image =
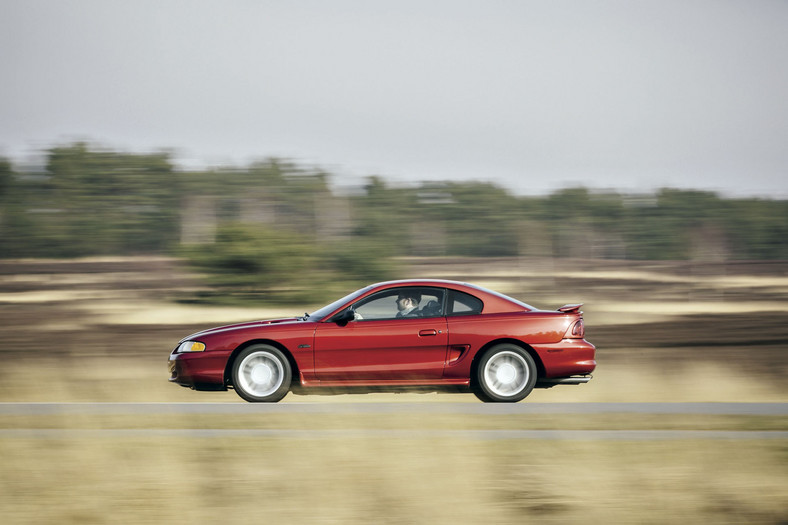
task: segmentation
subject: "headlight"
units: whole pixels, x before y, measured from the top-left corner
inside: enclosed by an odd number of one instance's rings
[[[178,346],[177,353],[196,352],[201,352],[205,350],[205,346],[203,343],[194,341],[185,341]]]

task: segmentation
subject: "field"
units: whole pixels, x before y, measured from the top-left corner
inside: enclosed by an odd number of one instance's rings
[[[275,414],[0,414],[0,510],[6,523],[138,523],[171,521],[304,523],[558,523],[595,521],[653,523],[696,521],[727,523],[788,523],[788,444],[785,439],[611,439],[577,438],[483,439],[475,430],[646,430],[787,431],[787,417],[655,414],[495,415],[440,413],[441,405],[477,402],[472,395],[427,394],[308,396],[289,395],[282,403],[428,405],[438,412],[394,410],[379,414],[352,409],[343,414],[302,412]],[[714,264],[515,259],[461,260],[409,259],[409,275],[465,280],[500,290],[543,309],[583,301],[588,339],[597,345],[599,368],[590,384],[535,391],[524,403],[603,402],[788,402],[788,263]],[[70,261],[0,261],[0,354],[0,402],[194,402],[243,403],[234,393],[199,393],[167,384],[166,356],[179,338],[199,329],[227,322],[301,313],[321,305],[304,305],[298,309],[217,308],[176,303],[200,283],[169,258],[125,258]],[[200,433],[196,430],[259,429],[258,434]],[[302,433],[290,436],[263,431],[295,428]]]

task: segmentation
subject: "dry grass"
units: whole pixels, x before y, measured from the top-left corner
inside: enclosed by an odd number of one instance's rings
[[[340,439],[200,438],[157,437],[145,439],[114,437],[105,439],[0,439],[0,510],[6,523],[153,523],[172,522],[229,523],[586,523],[590,522],[639,523],[710,522],[721,523],[778,523],[786,521],[786,452],[785,443],[712,441],[626,442],[521,440],[496,442],[455,439],[344,438]]]
[[[335,411],[329,407],[311,407],[306,411],[245,412],[237,413],[184,413],[173,409],[158,413],[154,410],[125,413],[119,407],[116,413],[91,413],[89,409],[84,411],[29,414],[0,414],[0,429],[19,431],[46,430],[71,431],[136,430],[192,430],[196,429],[285,431],[301,436],[313,431],[315,439],[342,432],[349,436],[380,435],[390,431],[400,435],[459,435],[481,431],[491,431],[480,435],[500,437],[511,431],[743,431],[788,431],[788,416],[700,414],[600,413],[551,414],[545,413],[513,413],[508,415],[443,411],[437,406],[430,406],[424,411],[411,408],[418,405],[410,403],[398,409],[388,404],[378,411],[361,408],[365,405],[354,404]]]

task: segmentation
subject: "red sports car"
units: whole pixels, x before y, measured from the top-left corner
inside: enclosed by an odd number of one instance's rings
[[[595,347],[584,339],[584,326],[580,304],[565,305],[556,311],[543,311],[505,295],[470,284],[439,280],[406,280],[372,284],[303,317],[249,322],[214,328],[191,335],[180,342],[169,357],[170,381],[197,390],[225,390],[232,387],[243,399],[253,402],[277,402],[290,391],[323,393],[412,389],[471,391],[484,402],[516,402],[526,397],[534,387],[586,383],[596,366]]]

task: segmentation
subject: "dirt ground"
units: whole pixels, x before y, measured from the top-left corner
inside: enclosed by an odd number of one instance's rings
[[[542,309],[554,309],[571,302],[583,302],[589,340],[597,346],[598,369],[591,384],[534,391],[529,401],[787,401],[788,389],[784,380],[788,365],[788,262],[709,264],[686,263],[516,259],[409,259],[407,277],[432,277],[462,280],[499,290]],[[37,260],[0,262],[0,351],[4,362],[0,401],[108,400],[151,401],[231,401],[227,393],[195,393],[166,383],[166,358],[178,339],[197,330],[225,323],[302,313],[322,305],[305,305],[292,308],[198,306],[177,301],[203,286],[200,278],[187,272],[174,258],[129,257],[57,261]]]

